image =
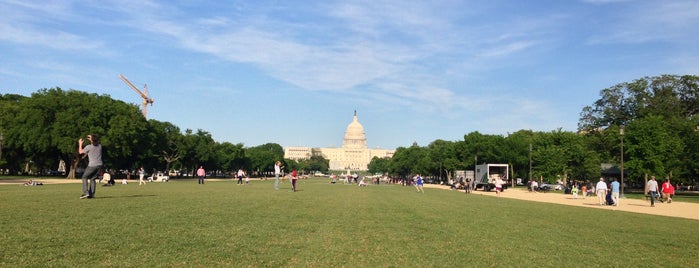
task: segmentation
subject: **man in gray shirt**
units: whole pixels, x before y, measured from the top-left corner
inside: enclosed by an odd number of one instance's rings
[[[652,176],[650,181],[648,181],[646,187],[646,191],[650,196],[651,203],[651,207],[654,207],[654,203],[656,196],[658,193],[658,185],[655,176]]]
[[[82,194],[79,199],[94,198],[96,187],[96,180],[103,164],[102,159],[102,147],[99,141],[99,137],[95,134],[91,134],[86,137],[91,143],[83,148],[84,139],[79,138],[78,154],[87,154],[89,160],[88,165],[83,174],[82,179]]]

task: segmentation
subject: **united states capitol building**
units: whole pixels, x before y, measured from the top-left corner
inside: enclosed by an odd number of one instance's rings
[[[363,126],[359,123],[356,111],[355,110],[353,121],[347,127],[343,141],[343,146],[340,148],[322,148],[300,147],[285,147],[284,158],[295,160],[307,159],[314,155],[320,155],[329,160],[329,170],[339,170],[366,171],[369,163],[374,157],[385,158],[391,158],[396,150],[378,149],[373,149],[367,148],[365,132]]]

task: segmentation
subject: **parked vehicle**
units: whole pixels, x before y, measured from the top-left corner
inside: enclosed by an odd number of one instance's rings
[[[563,190],[564,188],[565,187],[561,184],[553,183],[542,183],[539,187],[540,190],[548,191],[551,190]]]
[[[169,176],[166,175],[161,172],[158,172],[156,175],[148,177],[147,180],[147,181],[152,182],[168,182],[169,180]]]
[[[481,189],[485,191],[489,191],[495,188],[494,182],[499,178],[506,182],[503,188],[507,189],[507,177],[509,170],[509,164],[482,164],[480,165],[476,165],[476,174],[474,184],[474,190]]]

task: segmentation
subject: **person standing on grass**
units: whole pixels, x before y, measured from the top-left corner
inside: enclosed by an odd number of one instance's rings
[[[243,184],[243,177],[245,176],[245,172],[244,172],[241,167],[237,172],[237,176],[238,180],[237,184]]]
[[[600,206],[605,204],[606,202],[605,197],[606,199],[607,189],[607,185],[604,181],[604,178],[601,177],[599,181],[596,185],[596,194],[598,198],[599,204]]]
[[[81,137],[78,141],[78,152],[80,155],[87,154],[88,158],[88,165],[83,174],[82,179],[82,194],[79,199],[94,198],[96,187],[96,180],[103,164],[102,157],[102,147],[99,141],[99,137],[95,134],[91,134],[86,137],[91,143],[83,147],[84,140]]]
[[[296,192],[297,188],[296,187],[298,177],[296,176],[298,175],[296,169],[292,169],[291,175],[291,179],[292,191],[295,192]]]
[[[281,173],[281,169],[283,168],[280,161],[276,161],[275,165],[274,166],[275,182],[274,186],[275,190],[278,190],[279,188],[279,182]]]
[[[611,184],[611,197],[613,201],[615,207],[619,205],[620,183],[614,178],[612,183]]]
[[[206,174],[204,169],[203,166],[199,166],[201,167],[197,170],[198,182],[198,184],[204,184],[204,179]]]
[[[146,181],[145,183],[144,178],[145,172],[143,167],[142,166],[139,170],[139,185],[146,184]]]
[[[651,180],[647,182],[645,191],[649,194],[651,203],[651,207],[654,207],[654,203],[656,196],[658,193],[658,185],[655,176],[651,176]]]
[[[670,183],[670,179],[669,176],[666,176],[666,180],[662,185],[662,191],[663,199],[669,203],[673,202],[672,201],[672,196],[674,193],[674,186]]]
[[[417,192],[421,192],[424,193],[424,181],[420,174],[417,174],[415,178],[416,179],[416,183],[415,186],[417,190]]]

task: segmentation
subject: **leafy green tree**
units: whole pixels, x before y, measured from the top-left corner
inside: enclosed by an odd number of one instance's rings
[[[533,141],[535,133],[530,130],[521,130],[507,136],[505,139],[505,158],[511,166],[512,178],[528,178],[529,170],[529,149]]]
[[[164,162],[165,166],[165,171],[171,171],[173,163],[177,162],[181,157],[181,151],[183,136],[178,127],[169,122],[163,122],[152,119],[147,122],[149,122],[148,138],[152,141],[150,147],[152,151],[148,154],[158,159],[157,166]]]
[[[498,135],[485,135],[477,132],[472,132],[464,136],[464,147],[460,148],[462,156],[461,159],[467,159],[466,165],[470,165],[470,161],[476,157],[479,164],[484,163],[509,163],[508,159],[505,159],[505,137]]]
[[[224,142],[224,143],[216,145],[217,149],[215,150],[217,154],[217,166],[223,170],[234,171],[240,168],[247,171],[246,174],[252,174],[250,171],[252,170],[249,159],[246,156],[246,151],[242,143],[234,144],[228,142]]]
[[[137,148],[142,147],[145,143],[139,142],[140,132],[146,129],[146,120],[139,114],[136,106],[113,100],[109,96],[93,94],[72,90],[64,91],[59,88],[40,90],[28,98],[22,100],[20,108],[12,121],[14,126],[9,132],[11,138],[26,155],[27,159],[42,167],[55,166],[60,158],[71,164],[67,178],[74,178],[76,169],[82,157],[77,153],[77,139],[84,138],[88,134],[98,134],[101,138],[101,142],[105,148],[103,159],[107,167],[114,167],[120,160],[135,154]]]
[[[429,162],[428,153],[425,148],[415,145],[407,148],[403,147],[399,147],[394,154],[393,158],[391,160],[390,173],[403,177],[409,176],[418,173],[427,174],[429,170]]]
[[[391,159],[387,157],[383,157],[383,158],[375,156],[376,157],[373,157],[368,165],[368,170],[371,174],[384,173],[388,173],[390,169],[389,168],[391,160]]]
[[[299,161],[299,170],[302,170],[307,172],[318,171],[323,172],[327,172],[329,168],[329,160],[325,159],[322,155],[313,155],[308,159],[304,159]]]
[[[460,166],[460,162],[457,158],[456,150],[456,146],[454,142],[442,140],[435,140],[427,146],[428,155],[431,171],[429,174],[439,176],[444,181],[452,180],[452,176],[455,171]]]
[[[626,83],[621,83],[605,89],[600,92],[601,98],[595,101],[593,105],[584,107],[578,125],[580,130],[587,132],[593,131],[615,125],[625,125],[636,119],[652,115],[657,115],[669,118],[675,117],[690,118],[696,115],[699,110],[699,76],[688,75],[684,76],[668,75],[653,77],[646,77]]]
[[[3,136],[2,153],[0,153],[0,169],[9,169],[12,174],[16,173],[21,161],[20,160],[26,159],[24,152],[19,148],[20,144],[16,143],[9,135],[9,132],[13,125],[14,120],[19,112],[22,101],[28,97],[14,94],[8,94],[4,95],[0,94],[0,132]]]
[[[663,117],[659,116],[649,116],[644,118],[635,120],[628,125],[625,132],[628,143],[625,144],[627,154],[630,160],[625,163],[629,171],[630,178],[640,182],[641,178],[646,175],[654,175],[660,178],[674,171],[677,172],[679,168],[680,160],[684,151],[684,144],[677,133]]]
[[[274,172],[274,163],[277,161],[281,161],[286,168],[287,171],[291,170],[292,166],[290,165],[291,161],[283,158],[284,156],[284,151],[282,147],[278,144],[274,143],[267,143],[259,146],[251,147],[246,149],[246,154],[250,160],[250,165],[252,169],[256,171],[264,174],[268,174]]]

